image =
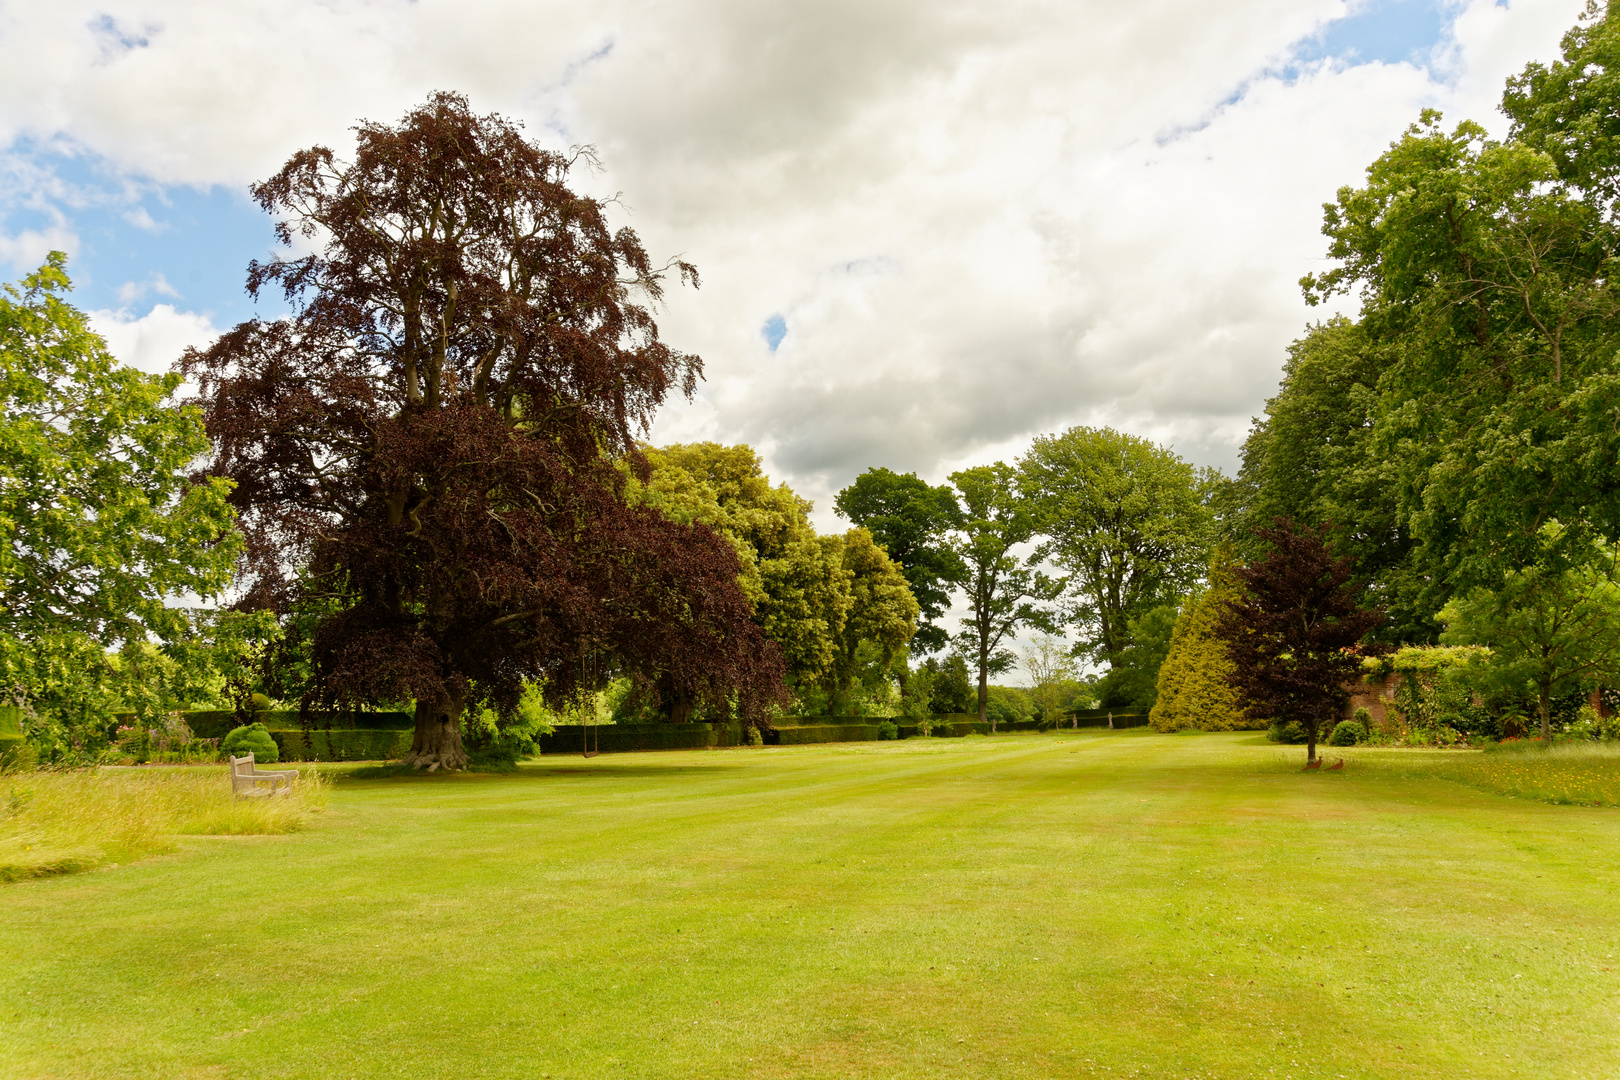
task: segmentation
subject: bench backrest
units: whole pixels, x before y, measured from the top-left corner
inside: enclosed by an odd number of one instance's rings
[[[249,777],[255,774],[255,757],[253,752],[249,752],[245,757],[230,756],[230,762],[233,777]]]

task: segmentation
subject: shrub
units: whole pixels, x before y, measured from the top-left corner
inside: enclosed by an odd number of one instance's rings
[[[1339,747],[1356,745],[1366,737],[1367,729],[1355,719],[1340,721],[1335,727],[1327,740],[1328,745]]]
[[[893,740],[898,738],[898,726],[893,721],[885,720],[880,723],[877,727],[877,738],[880,740]]]
[[[253,753],[257,764],[275,763],[279,761],[279,749],[263,723],[256,722],[252,724],[235,728],[227,734],[221,744],[221,751],[234,756],[240,756]]]
[[[1273,721],[1268,730],[1268,737],[1271,741],[1291,745],[1298,745],[1305,744],[1308,740],[1308,734],[1304,726],[1296,721],[1283,722],[1279,721]]]

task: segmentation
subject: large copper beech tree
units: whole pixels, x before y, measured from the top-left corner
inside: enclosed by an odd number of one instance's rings
[[[286,320],[244,322],[180,365],[196,383],[215,451],[212,470],[231,479],[247,546],[243,605],[274,609],[304,627],[311,673],[305,704],[348,705],[413,697],[417,701],[411,765],[431,769],[465,765],[460,718],[470,705],[512,709],[526,679],[541,679],[554,702],[595,685],[607,671],[668,675],[681,694],[721,706],[736,700],[751,718],[781,689],[781,656],[752,622],[733,549],[706,526],[675,524],[650,509],[626,505],[620,461],[644,471],[634,440],[672,389],[691,394],[702,362],[662,344],[650,311],[664,282],[631,230],[610,231],[601,201],[576,195],[566,184],[572,159],[539,148],[501,117],[474,115],[461,96],[440,92],[394,127],[363,123],[352,162],[320,146],[295,154],[278,174],[251,189],[287,246],[299,238],[320,253],[251,265],[248,291],[280,288],[294,308]],[[696,284],[691,265],[672,266]]]

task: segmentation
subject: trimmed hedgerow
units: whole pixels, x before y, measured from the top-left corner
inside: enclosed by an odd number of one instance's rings
[[[279,730],[268,732],[280,749],[282,760],[293,761],[347,761],[390,760],[402,757],[409,751],[413,732],[381,730],[331,730],[312,729],[308,734],[302,730]]]

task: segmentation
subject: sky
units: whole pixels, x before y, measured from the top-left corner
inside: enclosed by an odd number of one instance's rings
[[[815,501],[818,527],[838,529],[831,496],[875,464],[941,481],[954,468],[1017,457],[1034,437],[1081,424],[1111,426],[1157,440],[1197,463],[1234,471],[1245,432],[1277,385],[1288,343],[1325,312],[1304,306],[1297,279],[1324,266],[1321,208],[1429,106],[1504,131],[1496,106],[1504,79],[1532,59],[1551,59],[1583,0],[858,0],[351,0],[106,0],[0,0],[0,280],[21,277],[54,248],[68,251],[77,297],[121,360],[155,371],[244,318],[281,312],[244,295],[246,265],[273,252],[272,221],[249,200],[246,187],[310,144],[347,152],[357,120],[395,121],[437,88],[464,92],[477,110],[505,113],[547,147],[595,146],[602,171],[575,176],[583,190],[620,198],[613,215],[637,230],[654,259],[681,256],[700,267],[703,287],[670,289],[659,323],[666,342],[703,357],[708,377],[693,400],[668,403],[649,436],[657,443],[703,439],[754,444],[772,476]]]

